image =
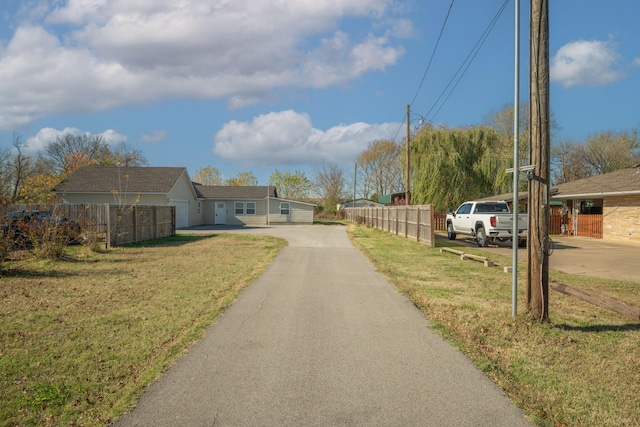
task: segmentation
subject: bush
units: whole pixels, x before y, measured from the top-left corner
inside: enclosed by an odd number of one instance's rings
[[[49,211],[32,211],[29,219],[20,225],[20,233],[24,236],[24,240],[28,246],[32,248],[34,255],[40,258],[59,258],[64,254],[66,246],[72,241],[75,241],[80,238],[80,228],[74,221],[70,221],[65,217]]]
[[[14,243],[14,233],[12,229],[3,226],[0,230],[0,271],[2,271],[3,266],[4,262],[8,257],[13,247]]]

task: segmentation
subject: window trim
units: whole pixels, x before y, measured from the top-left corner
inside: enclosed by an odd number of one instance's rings
[[[234,214],[237,216],[241,215],[245,215],[245,207],[244,202],[234,202]]]
[[[280,205],[280,215],[290,215],[290,211],[291,211],[289,202],[281,202]],[[286,213],[283,212],[286,211]],[[286,205],[286,209],[285,207]]]
[[[245,207],[245,214],[248,215],[256,215],[256,202],[246,202]],[[253,205],[252,206],[252,207],[249,206]]]

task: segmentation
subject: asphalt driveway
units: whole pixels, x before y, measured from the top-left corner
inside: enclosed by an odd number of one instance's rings
[[[148,387],[135,409],[120,420],[117,426],[365,426],[527,426],[531,425],[495,384],[473,366],[465,356],[431,331],[423,314],[391,284],[353,247],[343,226],[319,226],[315,225],[249,228],[223,231],[274,235],[290,241],[264,274],[242,292],[237,300],[214,325],[207,329],[205,337],[159,380]]]
[[[553,250],[549,258],[549,268],[572,274],[635,282],[640,284],[640,268],[637,263],[640,258],[640,244],[624,242],[618,242],[599,239],[579,237],[551,236],[553,243]],[[489,244],[489,246],[483,249],[490,253],[495,253],[510,257],[512,256],[511,241]],[[458,236],[456,243],[471,247],[478,247],[474,239]],[[527,248],[520,248],[518,252],[518,260],[527,260]],[[446,236],[442,235],[438,237],[447,242]]]

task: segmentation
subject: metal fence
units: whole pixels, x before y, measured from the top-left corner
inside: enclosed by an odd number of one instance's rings
[[[354,222],[363,224],[424,243],[435,248],[435,229],[436,223],[433,205],[415,205],[407,206],[399,205],[401,206],[379,207],[375,207],[345,208],[346,219]]]
[[[104,241],[107,248],[119,245],[175,235],[175,206],[135,205],[125,207],[112,204],[68,204],[31,205],[21,204],[7,206],[7,211],[34,210],[54,212],[78,223],[85,235],[100,241]]]

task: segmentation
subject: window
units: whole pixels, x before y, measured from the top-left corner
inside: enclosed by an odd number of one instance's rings
[[[255,215],[256,211],[256,203],[254,202],[247,202],[246,205],[246,214],[249,215]]]
[[[235,202],[234,207],[235,205],[235,215],[244,215],[244,203],[242,202]]]
[[[197,205],[197,214],[200,215],[201,213],[201,202],[198,202]]]
[[[289,215],[290,213],[290,205],[289,203],[281,202],[280,205],[280,214],[283,215]]]
[[[457,215],[464,214],[469,214],[471,210],[471,204],[462,204],[458,209],[456,213]]]

